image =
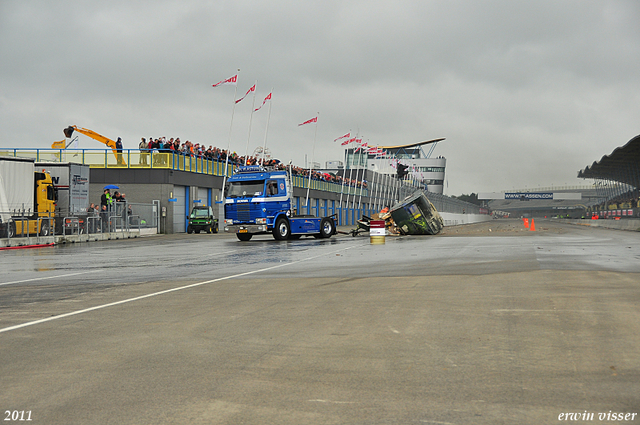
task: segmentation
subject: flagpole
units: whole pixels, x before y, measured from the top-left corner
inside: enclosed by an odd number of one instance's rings
[[[391,177],[391,181],[389,176],[392,176],[392,174],[388,174],[385,173],[384,177],[385,179],[385,185],[382,192],[381,197],[381,207],[384,208],[389,201],[388,200],[390,196],[391,188],[391,186],[394,182],[392,178]],[[391,173],[393,173],[394,172],[390,169],[394,167],[387,165],[386,169],[389,169]]]
[[[312,152],[312,157],[309,169],[308,184],[306,196],[305,206],[307,209],[307,214],[309,214],[309,208],[308,203],[310,187],[311,177],[311,171],[313,166],[314,160],[315,151],[315,147],[317,132],[319,113],[319,111],[316,116],[315,126],[314,137]]]
[[[237,93],[237,88],[238,84],[237,83],[239,78],[240,68],[237,71],[237,76],[235,88],[233,98],[232,111],[228,141],[228,145],[227,149],[225,162],[223,182],[221,194],[221,199],[224,205],[224,200],[225,189],[228,170],[228,165],[230,153],[230,144],[231,140],[232,128],[236,102],[235,101]],[[223,205],[223,211],[224,207]]]
[[[352,153],[352,163],[350,168],[349,177],[349,182],[347,186],[347,195],[345,203],[347,209],[346,221],[348,225],[349,219],[348,215],[349,207],[349,198],[351,190],[351,180],[353,169],[353,159],[355,155],[355,152]],[[345,176],[346,178],[346,173]]]
[[[375,201],[376,185],[375,180],[376,182],[376,176],[379,172],[379,168],[377,164],[375,164],[375,160],[374,159],[374,163],[376,166],[376,170],[373,174],[373,176],[371,184],[371,190],[369,195],[370,205],[370,209],[374,209],[375,207]]]
[[[361,181],[360,194],[358,204],[358,210],[360,209],[361,205],[362,195],[363,187],[362,182],[365,181],[364,176],[367,170],[367,167],[365,166],[362,177],[361,176]],[[366,161],[368,164],[368,152],[367,155],[367,161]]]
[[[346,171],[343,167],[343,172],[341,189],[340,200],[339,207],[340,205],[340,222],[342,222],[342,217],[343,207],[342,203],[344,190],[344,185],[346,177]],[[347,145],[347,153],[348,151],[348,145],[352,142],[348,142]],[[351,128],[349,131],[349,139],[351,136],[350,137],[351,130]]]
[[[256,80],[253,87],[253,93],[254,91],[251,110],[249,128],[248,138],[246,147],[245,152],[245,158],[244,165],[247,165],[248,150],[250,138],[252,123],[252,119],[254,111],[255,103],[255,98],[257,90],[257,80]]]
[[[395,198],[395,193],[398,187],[401,183],[400,179],[392,179],[389,186],[388,196],[387,197],[389,201],[390,201]],[[396,160],[396,171],[400,164],[400,160]]]
[[[393,171],[391,171],[391,174],[385,174],[386,179],[386,183],[383,194],[381,198],[384,198],[385,204],[390,201],[393,195],[392,194],[394,190],[396,182],[396,181],[393,177]],[[396,168],[398,165],[398,160],[399,159],[395,158],[394,159],[396,163]]]
[[[376,204],[379,212],[381,210],[380,205],[381,207],[381,201],[383,193],[384,175],[382,171],[383,167],[384,166],[380,165],[380,181],[378,185],[376,196]],[[385,167],[384,167],[385,170],[387,168]]]
[[[353,159],[355,156],[355,151],[352,156],[352,167],[350,168],[349,179],[349,183],[348,187],[346,203],[347,207],[347,214],[348,214],[349,207],[349,198],[351,190],[351,184],[353,169]],[[359,136],[359,128],[356,137],[356,141]],[[346,220],[348,225],[348,215],[347,215]]]
[[[267,134],[270,120],[271,108],[272,100],[273,86],[271,89],[269,103],[269,107],[267,123],[266,125],[264,138],[262,156],[262,166],[264,166],[264,161],[266,154],[266,148]]]
[[[384,169],[385,171],[388,166],[389,166],[387,162],[383,168],[383,163],[379,164],[380,172],[380,181],[378,185],[376,196],[376,202],[378,210],[379,211],[381,210],[380,205],[381,207],[381,200],[383,192],[384,175],[382,171]]]
[[[379,186],[377,194],[377,204],[379,209],[382,205],[382,201],[384,190],[385,174],[381,171],[384,169],[386,173],[386,167],[381,166],[380,170],[381,169]]]
[[[397,181],[392,193],[391,196],[392,201],[394,201],[399,198],[399,194],[404,184],[403,183],[404,175],[401,179],[396,179]],[[398,166],[401,164],[399,160],[398,162]]]

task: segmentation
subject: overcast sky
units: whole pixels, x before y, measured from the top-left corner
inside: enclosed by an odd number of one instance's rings
[[[275,157],[301,166],[312,155],[315,127],[297,125],[319,113],[315,151],[315,162],[344,159],[343,147],[332,140],[350,131],[375,145],[403,144],[444,137],[432,155],[447,157],[446,195],[517,188],[589,183],[575,178],[578,171],[640,133],[640,1],[530,1],[330,0],[136,1],[0,0],[0,147],[46,148],[64,137],[62,129],[70,124],[88,128],[114,139],[122,137],[125,148],[136,148],[141,137],[173,137],[226,149],[231,128],[231,149],[243,154],[249,140],[249,152],[264,142],[268,111],[266,107],[254,114],[249,138],[251,96],[237,105],[232,127],[233,86],[211,87],[239,71],[238,98],[257,80],[257,104],[274,88],[267,144]],[[80,148],[102,148],[97,142],[82,138]]]

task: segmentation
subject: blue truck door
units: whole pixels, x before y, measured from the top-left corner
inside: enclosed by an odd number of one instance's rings
[[[267,214],[269,216],[273,216],[280,211],[287,210],[291,207],[288,201],[286,190],[286,184],[284,178],[278,178],[274,179],[268,179],[265,184],[265,194]]]

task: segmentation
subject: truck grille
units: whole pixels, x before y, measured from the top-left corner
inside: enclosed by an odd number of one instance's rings
[[[237,204],[237,216],[238,220],[243,221],[249,221],[251,217],[250,212],[250,205],[248,204]]]

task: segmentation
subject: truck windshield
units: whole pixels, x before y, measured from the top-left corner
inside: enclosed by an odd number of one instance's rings
[[[226,196],[230,198],[237,198],[259,196],[263,195],[264,184],[264,180],[258,181],[250,181],[234,182],[230,182],[229,185]]]

